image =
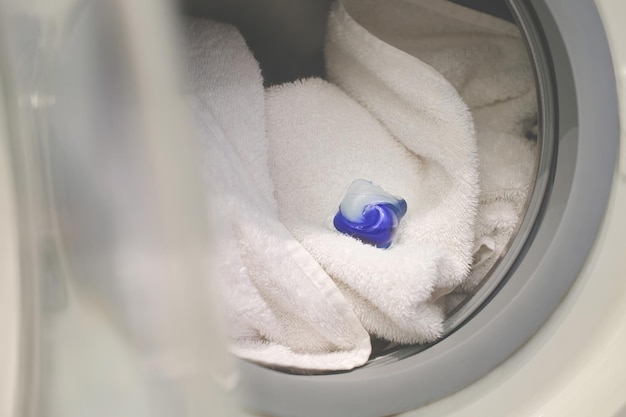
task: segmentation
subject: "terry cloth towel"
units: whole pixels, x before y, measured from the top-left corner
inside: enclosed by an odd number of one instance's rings
[[[534,179],[538,154],[536,144],[537,114],[534,81],[529,59],[517,27],[505,21],[441,0],[345,0],[331,12],[326,47],[327,70],[329,78],[368,108],[384,123],[391,118],[378,90],[394,90],[397,102],[410,103],[420,86],[410,82],[411,74],[422,73],[425,64],[443,75],[460,94],[471,110],[475,125],[478,149],[481,194],[477,218],[472,270],[469,277],[456,292],[470,291],[477,286],[500,257],[518,226]]]
[[[345,51],[346,65],[355,59],[352,54],[364,51],[372,63],[381,62],[372,72],[356,67],[349,72],[352,82],[361,86],[369,111],[336,87],[320,79],[312,79],[271,88],[267,95],[267,126],[270,143],[270,168],[275,185],[280,219],[300,242],[333,278],[350,302],[365,328],[373,335],[401,343],[420,343],[433,341],[441,335],[444,313],[436,300],[460,284],[467,275],[471,261],[478,190],[478,172],[474,131],[469,111],[452,86],[437,72],[423,63],[416,71],[403,72],[408,60],[414,71],[415,58],[387,46],[373,36],[366,40],[360,32],[353,40],[359,42]],[[401,222],[393,244],[386,250],[373,247],[334,230],[327,219],[335,214],[347,187],[356,178],[363,178],[406,200],[409,209]],[[346,29],[361,30],[355,25]]]
[[[212,258],[219,290],[229,326],[232,351],[240,357],[275,367],[309,370],[347,370],[367,362],[371,349],[369,335],[361,325],[346,299],[321,267],[278,220],[272,185],[267,164],[268,146],[265,130],[264,90],[259,68],[240,34],[231,26],[203,20],[185,21],[186,82],[192,92],[189,102],[199,136],[203,172],[211,218],[217,220],[213,227],[219,232]]]

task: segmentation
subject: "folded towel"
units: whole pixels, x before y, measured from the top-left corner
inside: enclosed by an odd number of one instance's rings
[[[318,78],[274,87],[267,94],[267,126],[270,145],[270,168],[275,184],[280,219],[301,243],[335,280],[352,305],[363,325],[373,335],[401,343],[419,343],[433,341],[441,334],[444,315],[435,300],[460,284],[467,275],[473,246],[474,224],[478,194],[476,147],[472,122],[467,109],[451,85],[431,68],[425,65],[416,73],[406,74],[381,64],[372,71],[350,71],[351,82],[360,85],[374,104],[370,109],[382,122],[336,87]],[[358,178],[370,180],[390,193],[406,199],[408,210],[399,226],[392,246],[385,250],[368,245],[338,232],[329,224],[351,182]],[[380,46],[381,42],[376,38],[364,39],[360,36],[348,38],[359,42],[340,52],[347,66],[355,53],[376,54],[371,63],[414,58]],[[404,89],[410,87],[412,94],[404,98]],[[344,28],[348,31],[360,29],[353,25]],[[384,81],[396,82],[391,89]]]
[[[470,108],[475,123],[480,165],[480,200],[473,253],[474,262],[470,276],[462,285],[460,291],[469,291],[478,285],[505,250],[520,221],[535,174],[537,156],[536,141],[526,139],[536,130],[537,114],[533,76],[528,56],[516,25],[442,0],[344,0],[332,13],[326,47],[328,77],[371,110],[383,122],[392,116],[383,114],[380,109],[385,107],[378,94],[365,91],[372,84],[356,74],[371,74],[396,73],[395,78],[378,75],[378,88],[394,89],[406,103],[410,103],[420,86],[408,83],[411,74],[423,72],[424,62],[440,73],[453,85]],[[422,110],[416,106],[412,110],[418,115]]]
[[[361,365],[368,359],[371,349],[369,335],[361,325],[345,298],[325,272],[277,219],[272,183],[267,164],[268,146],[265,130],[264,92],[259,68],[241,36],[231,26],[203,20],[191,20],[186,23],[187,81],[193,92],[189,102],[198,128],[203,168],[211,214],[218,237],[212,259],[219,290],[229,326],[232,351],[240,357],[272,366],[316,370],[345,370]]]

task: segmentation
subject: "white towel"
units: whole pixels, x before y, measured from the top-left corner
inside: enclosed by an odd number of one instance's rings
[[[454,89],[442,76],[425,64],[413,73],[405,73],[402,66],[386,66],[388,62],[415,61],[413,57],[388,47],[375,37],[366,38],[354,21],[339,28],[331,22],[331,29],[345,30],[342,40],[346,41],[331,59],[340,60],[347,70],[351,62],[370,62],[373,68],[350,67],[348,79],[342,86],[359,86],[369,109],[380,121],[335,86],[316,78],[272,88],[267,96],[267,125],[270,144],[270,167],[275,183],[280,218],[302,244],[335,280],[351,303],[361,322],[371,334],[400,343],[421,343],[435,340],[441,334],[444,315],[436,299],[459,285],[467,275],[471,261],[478,190],[476,147],[473,125],[468,110]],[[356,178],[365,178],[407,201],[408,210],[400,225],[396,239],[390,248],[385,250],[366,245],[329,227],[326,218],[334,215],[348,186]]]
[[[471,109],[475,124],[478,147],[481,194],[476,229],[473,266],[469,279],[462,284],[460,291],[469,291],[482,280],[506,248],[520,221],[535,174],[537,155],[536,142],[526,139],[536,127],[537,113],[533,76],[526,51],[517,26],[496,18],[441,0],[344,0],[332,14],[326,47],[327,67],[330,80],[339,85],[369,108],[384,105],[365,91],[367,83],[354,75],[358,73],[379,73],[385,70],[398,72],[396,78],[383,81],[390,88],[395,88],[408,103],[417,88],[409,83],[410,74],[422,72],[425,62],[440,73],[454,86]],[[377,44],[372,41],[374,37],[381,40]],[[384,123],[384,115],[376,116]]]
[[[219,237],[213,257],[217,281],[229,326],[232,351],[240,357],[272,366],[314,370],[345,370],[361,365],[368,359],[371,349],[369,335],[361,325],[345,298],[325,272],[277,219],[267,163],[268,146],[265,130],[264,92],[259,68],[243,39],[233,27],[204,20],[186,21],[187,81],[193,92],[189,105],[197,122],[208,199]]]

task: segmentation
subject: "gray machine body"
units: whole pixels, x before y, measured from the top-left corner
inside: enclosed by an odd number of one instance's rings
[[[427,348],[405,348],[376,363],[349,372],[325,375],[294,375],[267,369],[244,361],[240,361],[241,380],[240,395],[246,407],[261,413],[286,417],[380,417],[416,408],[447,396],[471,384],[494,369],[528,341],[556,309],[581,271],[594,242],[604,216],[612,182],[619,143],[618,107],[613,65],[603,25],[593,2],[585,0],[512,0],[508,3],[525,36],[535,67],[543,132],[542,158],[534,194],[528,210],[534,215],[527,217],[509,251],[492,274],[499,277],[478,295],[473,308],[454,318],[456,322],[444,339]]]

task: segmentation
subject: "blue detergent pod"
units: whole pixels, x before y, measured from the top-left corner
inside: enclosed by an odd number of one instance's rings
[[[371,182],[363,179],[358,179],[352,182],[345,195],[334,218],[333,223],[336,229],[340,232],[348,235],[379,248],[388,248],[391,244],[401,218],[406,214],[407,204],[404,199],[393,196]]]

